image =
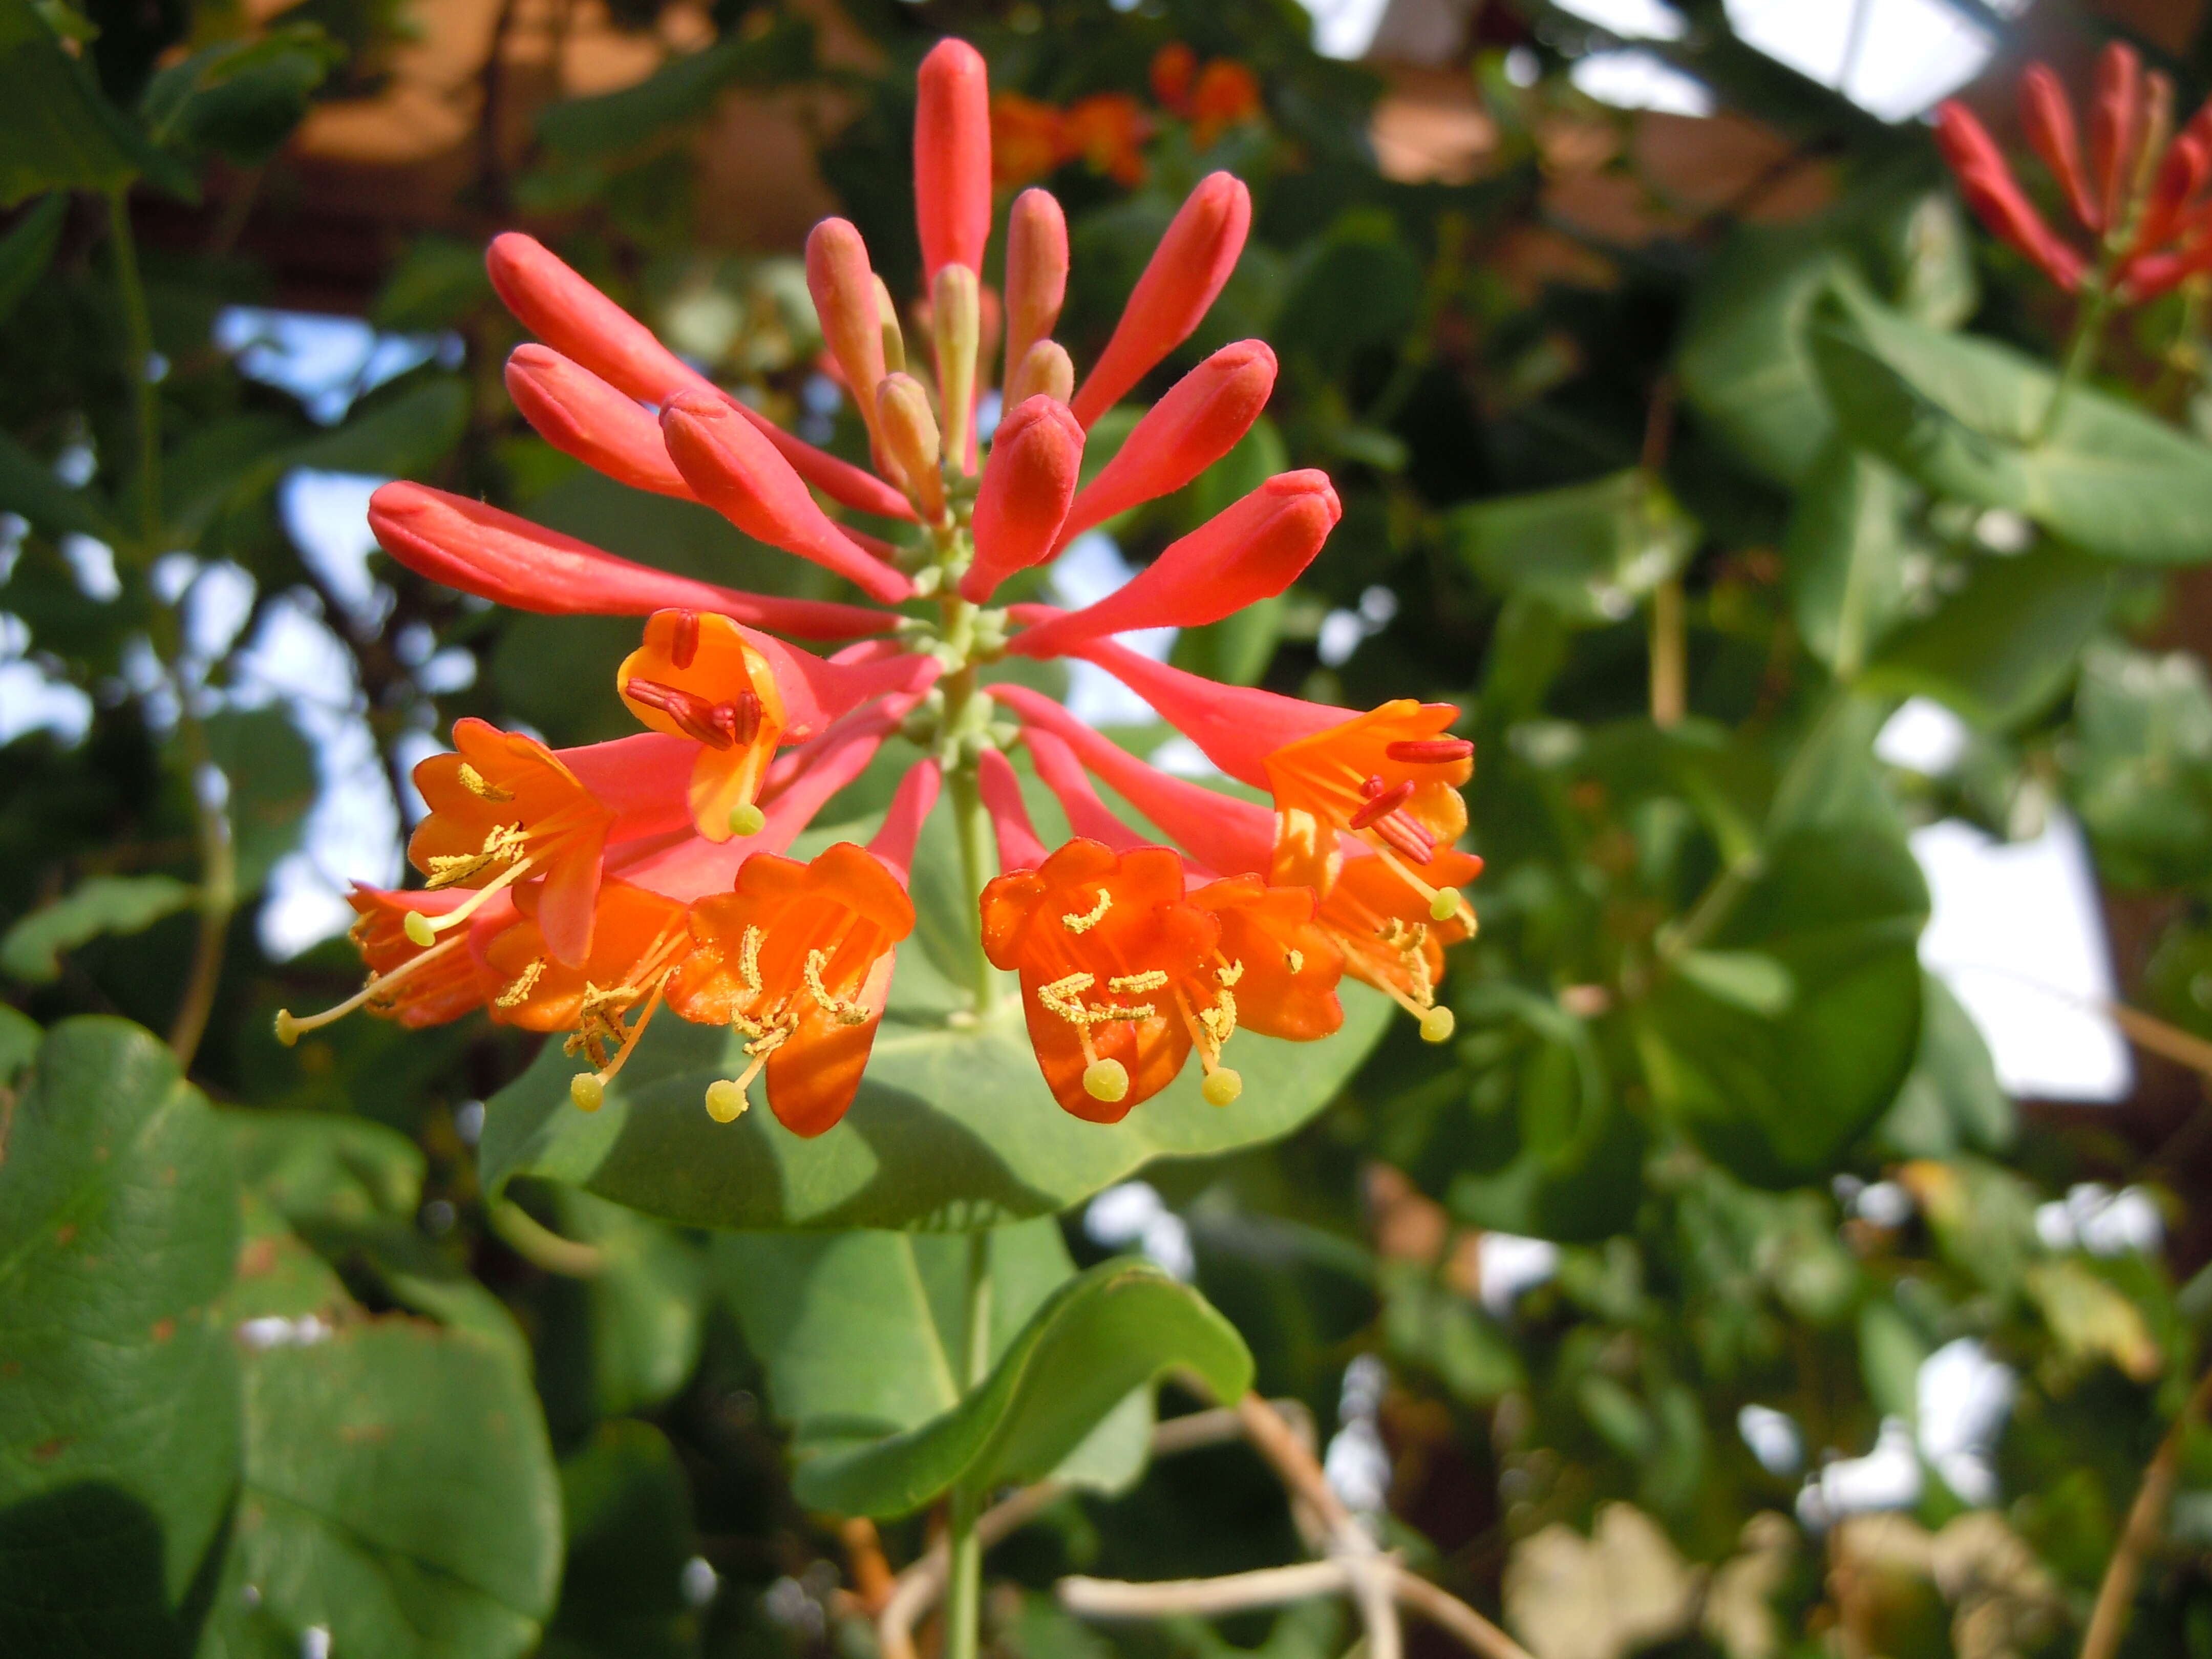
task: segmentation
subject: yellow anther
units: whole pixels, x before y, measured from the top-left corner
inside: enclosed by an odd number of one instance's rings
[[[1233,1069],[1219,1068],[1208,1073],[1201,1084],[1201,1097],[1210,1105],[1218,1108],[1229,1105],[1240,1097],[1243,1086],[1240,1074]]]
[[[1286,951],[1286,965],[1291,975],[1295,975],[1303,971],[1304,958],[1303,952],[1294,948]]]
[[[1237,1010],[1233,996],[1224,988],[1216,1006],[1198,1011],[1196,1018],[1217,1048],[1233,1035],[1237,1023]]]
[[[838,998],[827,988],[822,978],[822,971],[830,959],[830,951],[817,949],[810,951],[805,965],[804,976],[807,988],[821,1007],[836,1017],[842,1024],[856,1025],[866,1023],[871,1017],[869,1011],[860,1003]]]
[[[1129,1085],[1128,1073],[1120,1061],[1109,1058],[1101,1058],[1087,1066],[1083,1074],[1083,1085],[1086,1093],[1102,1103],[1111,1103],[1119,1102],[1127,1095]]]
[[[728,816],[728,824],[732,835],[738,837],[749,837],[759,834],[766,823],[765,815],[760,807],[750,802],[744,802],[732,808]]]
[[[527,843],[527,835],[520,823],[492,828],[480,849],[473,854],[433,855],[428,860],[429,872],[426,887],[433,890],[465,882],[494,864],[514,861]]]
[[[1049,1011],[1079,1028],[1117,1021],[1138,1021],[1154,1018],[1156,1011],[1152,1004],[1142,1004],[1127,1007],[1083,1004],[1079,995],[1096,983],[1096,976],[1088,973],[1076,973],[1038,988],[1039,1001]]]
[[[1111,908],[1112,896],[1109,891],[1101,889],[1094,908],[1087,914],[1067,913],[1061,917],[1063,926],[1071,933],[1079,934],[1088,932],[1100,922]]]
[[[526,1000],[547,968],[546,957],[539,957],[532,959],[496,999],[496,1006],[504,1008],[512,1008],[519,1006]]]
[[[1164,988],[1169,983],[1169,975],[1163,970],[1154,969],[1112,978],[1108,981],[1109,991],[1123,994],[1145,994]]]
[[[1217,970],[1216,977],[1218,983],[1225,991],[1240,982],[1244,972],[1244,964],[1239,960],[1233,963],[1226,963]]]
[[[709,1085],[705,1092],[704,1103],[708,1115],[718,1123],[732,1123],[748,1109],[749,1099],[744,1089],[735,1080],[720,1079]]]
[[[491,784],[471,765],[465,762],[459,766],[458,776],[460,781],[470,793],[480,799],[496,803],[510,802],[514,798],[513,793]]]
[[[1427,1010],[1422,1014],[1419,1024],[1419,1033],[1424,1041],[1431,1043],[1441,1043],[1450,1039],[1455,1030],[1455,1020],[1450,1009],[1437,1006]]]
[[[764,933],[758,927],[747,927],[741,941],[740,975],[750,994],[757,996],[762,994],[763,988],[759,963],[760,950],[764,941]]]
[[[587,1113],[598,1111],[605,1102],[605,1085],[597,1073],[578,1073],[571,1078],[569,1088],[572,1102],[578,1109]]]

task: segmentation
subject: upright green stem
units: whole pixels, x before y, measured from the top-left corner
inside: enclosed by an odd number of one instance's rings
[[[981,1588],[982,1542],[975,1528],[986,1495],[957,1485],[951,1494],[948,1533],[950,1553],[943,1659],[975,1659],[978,1647]],[[975,1392],[989,1373],[993,1289],[989,1258],[991,1237],[988,1231],[969,1234],[963,1394]]]
[[[2111,308],[2113,293],[2106,271],[2101,269],[2086,281],[2074,330],[2069,338],[2059,380],[2030,443],[2039,446],[2053,435],[2070,391],[2087,375],[2094,363],[2106,319]]]
[[[161,439],[157,392],[150,374],[153,350],[150,319],[137,258],[125,188],[119,185],[107,194],[109,220],[119,301],[125,320],[129,359],[125,368],[132,393],[139,450],[136,483],[143,558],[153,556],[161,530]]]
[[[988,1012],[994,989],[994,971],[981,945],[980,905],[982,889],[996,872],[992,828],[980,796],[975,742],[987,724],[990,701],[978,688],[975,666],[969,664],[945,678],[941,755],[956,828],[969,919],[975,927],[970,969],[970,985],[978,1017]],[[944,640],[964,657],[971,646],[975,608],[954,594],[940,601]]]
[[[204,726],[191,704],[192,691],[179,675],[172,673],[172,683],[179,701],[179,737],[184,750],[195,811],[201,872],[198,910],[199,927],[190,975],[173,1023],[169,1043],[180,1067],[188,1068],[206,1029],[218,986],[229,923],[237,902],[235,853],[228,814],[211,787],[216,770]]]

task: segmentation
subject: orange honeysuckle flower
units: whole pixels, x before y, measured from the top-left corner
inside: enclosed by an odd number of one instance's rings
[[[1070,157],[1062,112],[1052,105],[1018,94],[1001,92],[992,99],[990,107],[994,179],[1001,187],[1018,186],[1050,173]]]
[[[1334,884],[1319,906],[1318,922],[1342,949],[1345,971],[1391,996],[1419,1020],[1422,1038],[1433,1043],[1449,1040],[1455,1028],[1452,1012],[1436,1004],[1435,992],[1443,969],[1443,947],[1471,937],[1475,930],[1473,913],[1464,906],[1445,920],[1437,921],[1418,894],[1382,855],[1346,858]],[[1455,888],[1477,877],[1483,866],[1480,858],[1442,848],[1435,854],[1432,872]]]
[[[888,992],[896,945],[913,930],[915,911],[900,879],[875,853],[841,842],[806,863],[769,854],[756,854],[740,866],[734,891],[701,898],[690,909],[692,950],[669,990],[672,1006],[688,1021],[733,1026],[746,1036],[750,1066],[738,1079],[716,1081],[706,1092],[707,1110],[719,1121],[732,1121],[746,1109],[748,1085],[765,1068],[769,1107],[785,1127],[805,1137],[820,1134],[840,1121],[858,1089]]]
[[[1320,920],[1316,896],[1310,888],[1268,885],[1257,875],[1242,875],[1211,882],[1188,893],[1188,902],[1213,915],[1220,928],[1218,949],[1222,966],[1233,969],[1239,1023],[1265,1036],[1307,1042],[1328,1036],[1341,1027],[1343,1014],[1336,988],[1345,968],[1345,954]]]
[[[1128,188],[1142,183],[1147,173],[1141,146],[1151,135],[1151,124],[1136,100],[1122,93],[1099,93],[1079,100],[1067,108],[1063,118],[1066,147],[1073,155],[1081,156],[1092,168]]]
[[[596,1110],[604,1102],[605,1085],[618,1073],[660,1005],[667,980],[691,946],[684,904],[624,882],[609,879],[599,891],[588,960],[578,964],[564,963],[551,953],[526,894],[520,904],[524,918],[490,939],[483,951],[484,964],[500,985],[489,1005],[494,1019],[538,1032],[568,1031],[564,1053],[584,1055],[594,1069],[570,1079],[571,1098],[582,1110]],[[641,1004],[641,1012],[626,1026],[623,1017]]]
[[[483,1005],[497,986],[471,950],[471,940],[514,921],[512,895],[503,891],[479,908],[468,933],[454,933],[422,945],[408,930],[422,918],[443,916],[476,896],[463,892],[393,891],[356,884],[345,896],[358,917],[348,933],[369,969],[367,982],[359,992],[320,1013],[300,1018],[283,1008],[274,1018],[275,1036],[284,1047],[294,1046],[301,1036],[362,1008],[413,1030],[447,1023]]]
[[[647,620],[642,647],[623,659],[616,681],[622,699],[637,718],[656,731],[690,738],[701,744],[690,780],[687,801],[699,834],[715,842],[758,830],[761,816],[755,801],[787,723],[784,702],[768,659],[733,623],[718,615],[679,611],[658,612]]]
[[[1275,749],[1262,762],[1277,810],[1278,831],[1272,873],[1276,882],[1308,884],[1326,896],[1345,860],[1341,836],[1348,833],[1366,842],[1399,878],[1429,901],[1431,921],[1472,918],[1454,883],[1433,880],[1437,851],[1449,848],[1467,827],[1466,807],[1457,788],[1472,775],[1472,744],[1442,735],[1460,713],[1450,705],[1425,705],[1404,698]]]
[[[1256,118],[1261,106],[1258,79],[1246,65],[1235,60],[1219,58],[1210,61],[1200,74],[1188,100],[1194,141],[1202,149],[1212,143],[1227,127]]]
[[[618,813],[595,796],[568,763],[534,738],[466,718],[454,726],[455,751],[431,757],[417,765],[413,776],[430,811],[410,839],[409,858],[433,890],[472,888],[475,894],[432,920],[419,911],[405,920],[410,939],[426,947],[438,934],[464,924],[492,896],[526,878],[543,884],[539,906],[549,946],[565,963],[582,963],[590,949],[592,914],[605,849]]]
[[[1222,926],[1214,914],[1185,900],[1184,862],[1167,848],[1143,848],[1119,854],[1101,842],[1078,837],[1053,853],[1036,867],[1002,874],[986,886],[981,900],[982,944],[994,965],[1018,973],[1026,1026],[1048,1085],[1065,1110],[1092,1122],[1115,1123],[1173,1079],[1197,1043],[1207,1065],[1209,1101],[1226,1105],[1242,1088],[1236,1073],[1217,1069],[1220,1045],[1236,1027],[1237,968],[1218,953]]]

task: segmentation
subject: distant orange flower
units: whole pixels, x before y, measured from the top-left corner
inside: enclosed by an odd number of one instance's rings
[[[1258,82],[1249,69],[1239,62],[1218,58],[1207,64],[1198,77],[1187,112],[1192,122],[1194,140],[1202,148],[1212,143],[1226,127],[1254,118],[1261,108]]]
[[[1192,87],[1198,73],[1198,58],[1194,50],[1186,43],[1176,42],[1159,48],[1150,64],[1149,81],[1156,101],[1163,107],[1180,116],[1188,116]]]
[[[991,119],[994,181],[1001,187],[1015,188],[1050,173],[1071,156],[1063,112],[1052,105],[1014,93],[1000,93],[991,100]]]
[[[1143,182],[1146,169],[1140,147],[1150,135],[1150,124],[1137,100],[1125,94],[1103,93],[1081,99],[1066,109],[1064,120],[1070,151],[1083,157],[1091,167],[1127,187]]]

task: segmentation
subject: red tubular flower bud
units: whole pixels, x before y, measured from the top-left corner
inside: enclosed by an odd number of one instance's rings
[[[511,353],[503,374],[511,398],[536,431],[556,448],[604,474],[631,487],[685,499],[696,499],[666,453],[658,422],[639,403],[544,344],[525,343]]]
[[[1273,350],[1261,340],[1245,340],[1224,347],[1185,376],[1140,419],[1119,451],[1078,497],[1058,538],[1061,546],[1084,531],[1130,507],[1178,490],[1224,456],[1245,435],[1265,407],[1276,379],[1277,362]]]
[[[725,398],[769,438],[801,476],[834,499],[861,511],[902,519],[912,518],[911,509],[900,493],[879,479],[799,440],[726,395],[668,350],[639,322],[531,236],[507,232],[494,239],[487,252],[487,268],[495,289],[512,314],[544,342],[636,401],[659,404],[678,389],[694,389]]]
[[[975,558],[961,582],[961,593],[973,603],[983,603],[1005,578],[1048,557],[1076,490],[1085,436],[1068,406],[1048,398],[1036,396],[1019,404],[1002,422],[986,464],[972,517]]]
[[[980,798],[994,824],[1001,872],[1034,868],[1042,864],[1048,854],[1035,830],[1021,795],[1018,780],[1005,754],[994,749],[985,750],[978,763],[978,787]]]
[[[2162,159],[2154,184],[2145,205],[2130,262],[2130,269],[2136,260],[2172,241],[2196,195],[2212,173],[2212,149],[2191,127],[2173,141]]]
[[[2101,210],[2090,189],[2083,165],[2078,131],[2070,102],[2058,78],[2047,65],[2039,62],[2030,64],[2021,75],[2020,112],[2023,130],[2030,145],[2059,183],[2077,220],[2088,230],[2102,229]]]
[[[845,576],[877,599],[894,604],[910,595],[912,584],[904,574],[875,559],[850,542],[815,502],[799,477],[759,433],[718,398],[686,392],[673,397],[662,411],[661,426],[669,454],[696,495],[748,535],[800,556]]]
[[[1957,179],[1966,201],[1990,232],[2035,262],[2058,286],[2069,291],[2079,286],[2083,267],[2081,258],[2053,233],[2023,193],[1992,138],[1975,117],[1956,100],[1948,100],[1939,107],[1936,126],[1936,143]]]
[[[1160,844],[1158,838],[1143,836],[1113,813],[1097,794],[1074,750],[1064,740],[1045,727],[1031,725],[1024,728],[1023,739],[1029,750],[1040,781],[1053,794],[1068,821],[1071,835],[1099,842],[1118,853],[1133,850],[1138,847]],[[1194,871],[1201,878],[1211,872]]]
[[[2141,142],[2143,121],[2143,99],[2140,59],[2125,44],[2115,41],[2107,45],[2099,59],[2090,123],[2089,146],[2093,182],[2099,193],[2103,227],[2118,226],[2125,214],[2136,154]]]
[[[1324,473],[1310,470],[1278,475],[1171,546],[1127,584],[1095,604],[1025,630],[1010,641],[1009,649],[1032,657],[1065,654],[1080,641],[1134,629],[1204,625],[1281,592],[1308,567],[1341,514],[1340,505]]]
[[[1048,191],[1033,187],[1018,197],[1010,210],[1006,273],[1006,381],[1011,386],[1032,346],[1049,337],[1056,325],[1064,299],[1069,262],[1067,231],[1061,207]]]
[[[663,609],[685,608],[723,615],[744,623],[813,640],[846,639],[885,632],[896,618],[863,607],[742,592],[637,564],[488,505],[410,482],[383,485],[370,499],[368,522],[380,545],[404,565],[435,581],[520,610],[544,614],[645,615]]]
[[[887,372],[883,322],[874,277],[865,242],[857,228],[843,219],[830,218],[817,223],[808,238],[805,252],[806,280],[826,341],[842,371],[857,410],[872,435],[875,431],[874,391]]]
[[[1249,230],[1251,215],[1250,195],[1243,182],[1227,173],[1214,173],[1200,182],[1177,213],[1129,298],[1114,334],[1073,401],[1076,415],[1086,430],[1164,356],[1196,329],[1235,267]]]
[[[915,194],[926,283],[947,264],[960,264],[980,272],[991,220],[992,194],[990,118],[987,67],[980,53],[963,41],[947,37],[930,51],[919,68],[915,143]]]
[[[939,796],[943,775],[936,760],[925,757],[909,768],[895,792],[876,836],[866,845],[866,849],[884,864],[904,885],[908,883],[919,835]]]

